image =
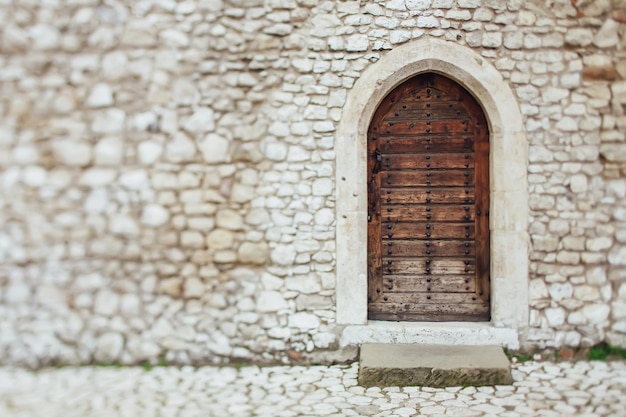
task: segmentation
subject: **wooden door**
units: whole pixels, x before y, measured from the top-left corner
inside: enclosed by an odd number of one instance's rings
[[[485,115],[476,100],[459,84],[441,75],[426,73],[412,78],[395,89],[381,102],[369,127],[368,138],[368,317],[375,320],[432,321],[485,321],[490,319],[489,232],[489,136]]]

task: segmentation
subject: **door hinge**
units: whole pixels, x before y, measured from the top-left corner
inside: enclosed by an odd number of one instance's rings
[[[371,213],[368,213],[367,217],[367,221],[370,222],[372,221],[372,217]]]
[[[372,172],[372,179],[374,179],[375,174],[376,174],[380,171],[382,162],[382,155],[378,149],[375,149],[374,156],[375,157],[374,166]]]

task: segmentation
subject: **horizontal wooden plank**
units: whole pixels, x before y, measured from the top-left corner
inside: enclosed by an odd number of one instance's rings
[[[478,303],[451,305],[425,304],[386,303],[372,303],[368,304],[368,318],[371,320],[396,321],[486,321],[490,320],[489,307],[490,306]]]
[[[382,222],[382,240],[393,239],[474,239],[475,229],[474,224],[454,223],[428,223],[424,222],[420,223],[405,223]]]
[[[426,134],[455,133],[466,133],[474,131],[469,119],[462,120],[435,120],[431,121],[415,120],[400,120],[396,122],[385,120],[380,124],[380,134]]]
[[[425,92],[418,92],[415,96],[401,101],[394,106],[387,116],[388,120],[407,119],[422,119],[426,120],[439,119],[450,119],[469,118],[470,116],[462,102],[455,100],[435,100],[436,96],[432,95],[428,96]],[[419,95],[420,99],[415,98]]]
[[[445,292],[449,293],[464,292],[476,293],[476,286],[475,277],[467,276],[455,276],[417,275],[413,276],[393,275],[384,276],[383,283],[383,292],[420,292],[424,293],[435,292]]]
[[[378,140],[377,146],[380,151],[386,153],[410,153],[443,152],[473,152],[474,148],[474,143],[473,136],[465,134],[452,135],[450,134],[442,135],[428,135],[390,136],[386,135],[380,136],[370,136],[370,140]]]
[[[475,201],[474,187],[465,188],[459,187],[447,187],[445,188],[430,188],[428,194],[426,189],[418,188],[382,188],[380,196],[381,202],[389,204],[439,204],[443,203],[456,204],[473,204]]]
[[[381,172],[381,187],[414,187],[418,186],[431,187],[443,187],[450,186],[457,187],[461,186],[474,187],[474,169],[464,170],[419,170],[398,171],[385,171]]]
[[[421,154],[417,153],[409,154],[382,154],[382,170],[428,169],[461,169],[466,170],[469,168],[474,168],[474,156],[472,152],[466,153],[431,153]]]
[[[471,258],[450,258],[452,257],[430,259],[422,258],[388,258],[383,255],[382,264],[383,276],[390,275],[421,275],[425,274],[440,275],[475,275],[475,259]]]
[[[400,293],[393,293],[385,292],[381,300],[390,304],[396,303],[409,304],[441,304],[445,305],[462,304],[483,304],[482,300],[476,293],[454,293],[432,292]]]
[[[475,217],[474,214],[474,205],[450,205],[444,204],[412,205],[397,205],[383,204],[381,208],[381,217],[384,221],[389,222],[395,221],[400,222],[431,221],[435,222],[439,221],[456,222],[473,222]]]
[[[471,257],[475,255],[474,241],[462,240],[390,240],[383,243],[382,252],[386,257],[427,256],[433,257],[444,256],[461,257],[459,256]]]
[[[465,102],[463,97],[456,88],[443,88],[441,83],[437,81],[436,85],[428,85],[413,86],[404,92],[401,100],[398,101],[399,104],[407,104],[410,106],[414,103],[446,103],[451,104],[454,106],[461,106],[465,107]]]

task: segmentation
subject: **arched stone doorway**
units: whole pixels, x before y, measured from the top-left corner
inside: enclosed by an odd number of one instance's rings
[[[347,325],[342,336],[342,344],[391,341],[402,342],[438,342],[440,337],[454,338],[453,343],[472,343],[474,336],[480,334],[481,343],[503,344],[513,348],[523,342],[528,324],[528,232],[527,141],[518,104],[508,84],[490,63],[470,49],[448,42],[430,39],[424,39],[403,45],[388,53],[364,72],[350,92],[336,136],[337,172],[337,324]],[[395,88],[407,80],[426,72],[441,74],[464,87],[479,103],[486,117],[489,130],[489,176],[490,206],[489,210],[491,295],[490,303],[491,317],[488,323],[479,326],[454,323],[438,325],[436,332],[431,325],[417,323],[394,324],[390,322],[368,321],[367,248],[368,228],[367,131],[376,110],[387,95]]]

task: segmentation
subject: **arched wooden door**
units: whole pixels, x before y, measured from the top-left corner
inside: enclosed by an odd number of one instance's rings
[[[380,104],[369,127],[368,138],[368,317],[375,320],[420,321],[485,321],[490,319],[489,161],[489,133],[485,116],[479,104],[463,87],[442,75],[427,73],[416,76],[394,89]]]

